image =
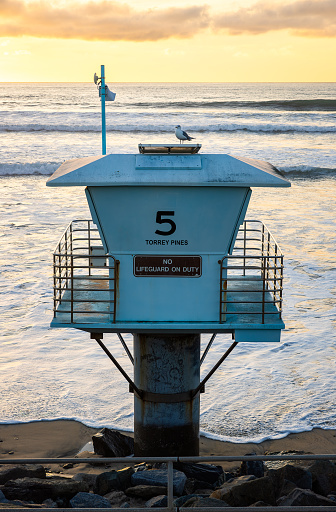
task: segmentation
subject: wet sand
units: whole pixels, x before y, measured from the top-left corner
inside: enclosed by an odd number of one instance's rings
[[[75,456],[91,439],[92,435],[101,429],[88,427],[79,422],[71,420],[56,420],[54,421],[46,421],[16,424],[0,424],[0,458],[34,458]],[[204,456],[213,455],[242,455],[253,452],[257,454],[263,454],[267,451],[272,452],[296,450],[317,454],[336,454],[336,430],[313,429],[313,431],[291,434],[282,439],[270,440],[259,443],[244,443],[244,444],[225,442],[202,437],[200,441],[200,455]]]

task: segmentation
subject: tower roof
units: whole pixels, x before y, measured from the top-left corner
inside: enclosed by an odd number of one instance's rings
[[[224,154],[111,154],[106,156],[90,157],[71,160],[64,162],[47,181],[47,186],[122,186],[126,185],[135,186],[193,186],[258,187],[290,187],[290,182],[282,176],[280,172],[268,162]]]

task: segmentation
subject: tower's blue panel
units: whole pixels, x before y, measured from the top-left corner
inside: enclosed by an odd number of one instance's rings
[[[107,251],[120,261],[117,301],[117,321],[218,321],[219,281],[219,267],[218,260],[227,254],[234,241],[239,224],[244,217],[250,195],[250,188],[242,187],[135,187],[88,187],[87,194],[93,218],[98,224],[101,236]]]

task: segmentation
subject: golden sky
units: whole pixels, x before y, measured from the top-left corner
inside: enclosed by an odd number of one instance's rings
[[[0,81],[35,81],[86,82],[92,80],[92,74],[100,71],[100,64],[105,64],[107,82],[180,81],[184,82],[285,81],[336,81],[336,0],[183,0],[47,0],[0,0]]]

